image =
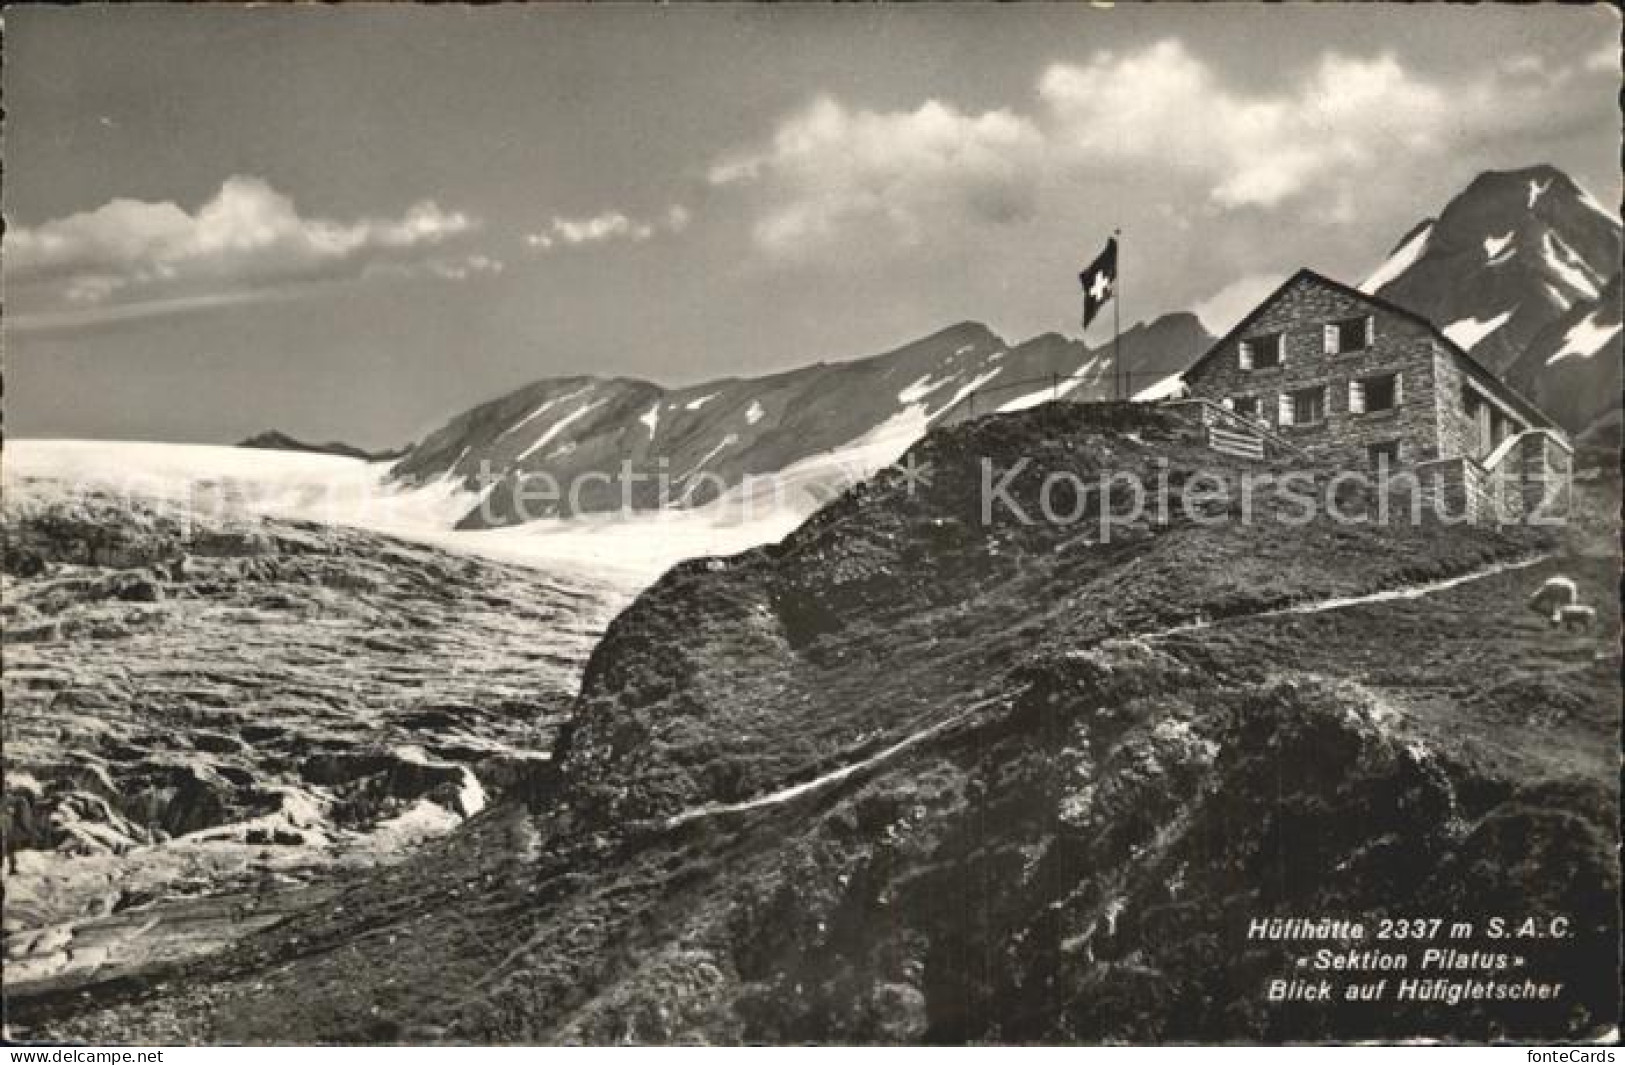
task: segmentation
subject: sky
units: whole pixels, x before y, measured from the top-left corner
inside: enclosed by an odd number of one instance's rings
[[[963,320],[981,321],[1012,342],[1047,330],[1078,334],[1077,272],[1120,227],[1122,322],[1193,309],[1217,332],[1300,265],[1357,283],[1411,227],[1485,170],[1555,163],[1605,203],[1620,203],[1620,18],[1606,5],[921,5],[896,6],[85,6],[9,8],[4,43],[4,416],[8,435],[230,442],[265,428],[377,447],[417,439],[460,410],[537,378],[584,373],[633,376],[673,385],[875,354]]]

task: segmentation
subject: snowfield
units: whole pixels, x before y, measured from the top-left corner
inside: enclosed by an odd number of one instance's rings
[[[264,516],[359,528],[502,562],[575,573],[631,590],[642,588],[682,559],[733,554],[780,539],[836,494],[893,462],[927,430],[933,416],[915,405],[844,447],[796,462],[775,475],[752,478],[701,507],[544,520],[499,529],[457,530],[454,524],[481,501],[455,474],[410,489],[386,481],[390,464],[329,455],[208,445],[86,440],[8,440],[4,453],[4,487],[10,498],[59,497],[93,489],[245,517]]]

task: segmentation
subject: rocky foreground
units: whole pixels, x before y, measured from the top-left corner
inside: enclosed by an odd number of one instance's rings
[[[1616,1025],[1618,676],[1613,489],[1587,495],[1577,522],[1553,531],[1313,520],[1284,527],[1274,502],[1243,523],[1236,505],[1214,500],[1099,531],[1100,507],[1124,502],[1111,492],[1088,495],[1074,524],[980,519],[982,460],[1004,471],[1027,459],[1010,496],[1034,513],[1045,475],[1131,471],[1178,486],[1204,470],[1239,476],[1155,411],[1060,404],[935,432],[910,453],[930,483],[891,471],[831,504],[778,546],[679,565],[618,617],[594,651],[551,758],[525,798],[500,800],[402,863],[330,882],[320,904],[291,909],[222,953],[74,991],[42,989],[11,1001],[13,1031],[26,1037],[104,1041],[788,1042],[1053,1042],[1398,1038],[1591,1038]],[[1522,969],[1566,988],[1556,1001],[1268,1004],[1264,984],[1292,969],[1294,947],[1246,936],[1250,921],[1274,917],[1486,919],[1566,917],[1567,938],[1519,944]],[[1531,588],[1558,572],[1575,578],[1604,621],[1591,631],[1556,631],[1522,605]],[[1346,513],[1373,514],[1377,500],[1351,489],[1338,498]]]
[[[6,961],[8,993],[92,983],[209,951],[321,899],[333,875],[400,859],[414,844],[450,831],[544,767],[584,659],[610,608],[600,589],[557,584],[532,571],[478,561],[362,532],[251,518],[205,521],[172,505],[24,483],[7,485],[4,591]]]

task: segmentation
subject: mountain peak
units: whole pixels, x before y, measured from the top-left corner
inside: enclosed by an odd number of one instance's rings
[[[969,343],[1004,345],[1004,340],[983,322],[972,320],[962,320],[925,337],[915,343],[946,343],[950,342],[962,344]]]
[[[1607,214],[1596,201],[1565,172],[1547,163],[1515,170],[1487,171],[1480,174],[1446,207],[1439,220],[1447,228],[1457,219],[1476,220],[1488,212],[1504,216],[1504,221],[1512,221],[1518,213],[1553,222],[1562,222],[1567,213],[1588,208]]]
[[[1414,226],[1366,282],[1365,289],[1421,313],[1448,335],[1473,338],[1472,355],[1494,372],[1505,374],[1539,333],[1578,304],[1596,300],[1618,267],[1621,250],[1621,224],[1560,168],[1542,165],[1480,173],[1436,215]]]
[[[1361,288],[1420,313],[1469,350],[1474,358],[1542,407],[1571,432],[1581,432],[1606,410],[1618,409],[1618,357],[1596,355],[1619,345],[1616,286],[1622,245],[1621,222],[1557,166],[1542,165],[1480,173],[1437,214],[1412,227]]]

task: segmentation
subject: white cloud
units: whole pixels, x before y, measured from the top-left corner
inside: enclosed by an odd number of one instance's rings
[[[1041,169],[1042,136],[1029,120],[1002,109],[973,116],[932,100],[909,112],[853,111],[826,95],[782,121],[768,144],[721,159],[709,171],[712,185],[756,187],[765,201],[753,234],[760,245],[775,253],[792,254],[848,236],[868,236],[878,227],[905,244],[916,243],[934,226],[945,221],[1005,222],[1030,216],[1035,206],[1035,179]]]
[[[1172,38],[1128,52],[1101,51],[1082,63],[1055,63],[1041,73],[1030,106],[969,113],[933,99],[912,110],[870,111],[824,95],[781,119],[767,140],[713,161],[709,181],[752,196],[754,239],[775,256],[875,249],[877,239],[903,249],[924,239],[975,247],[971,226],[1030,219],[1076,218],[1078,203],[1110,184],[1116,197],[1151,188],[1179,203],[1186,217],[1238,211],[1315,226],[1341,227],[1370,218],[1378,200],[1396,201],[1409,193],[1395,160],[1423,160],[1454,151],[1494,158],[1505,146],[1548,134],[1555,123],[1590,120],[1563,105],[1557,89],[1578,74],[1525,55],[1450,77],[1417,73],[1393,54],[1354,56],[1328,51],[1301,68],[1283,68],[1270,89],[1245,87]]]
[[[1456,102],[1440,88],[1412,77],[1391,54],[1367,59],[1327,54],[1284,93],[1249,95],[1228,87],[1213,69],[1173,39],[1124,56],[1101,52],[1083,66],[1056,64],[1039,81],[1039,95],[1048,110],[1045,123],[1058,152],[1069,163],[1092,169],[1159,163],[1205,178],[1210,200],[1219,207],[1275,207],[1288,199],[1367,172],[1396,151],[1422,150],[1458,116]]]
[[[645,242],[662,230],[678,234],[690,223],[689,211],[680,205],[672,205],[660,221],[646,221],[633,218],[615,209],[584,218],[553,217],[545,229],[526,234],[525,243],[533,249],[544,251],[559,246],[576,246],[616,241]]]
[[[270,290],[365,274],[383,268],[412,272],[420,268],[447,276],[438,248],[475,230],[479,224],[465,213],[445,211],[429,200],[416,205],[397,218],[344,222],[302,217],[291,200],[258,178],[235,176],[225,181],[217,194],[191,214],[174,203],[116,199],[96,209],[29,227],[14,227],[4,235],[6,282],[62,307],[94,308],[111,302],[181,308],[242,299]]]
[[[1265,298],[1284,282],[1285,276],[1277,274],[1251,274],[1240,278],[1195,304],[1193,310],[1208,330],[1215,335],[1224,335]]]

